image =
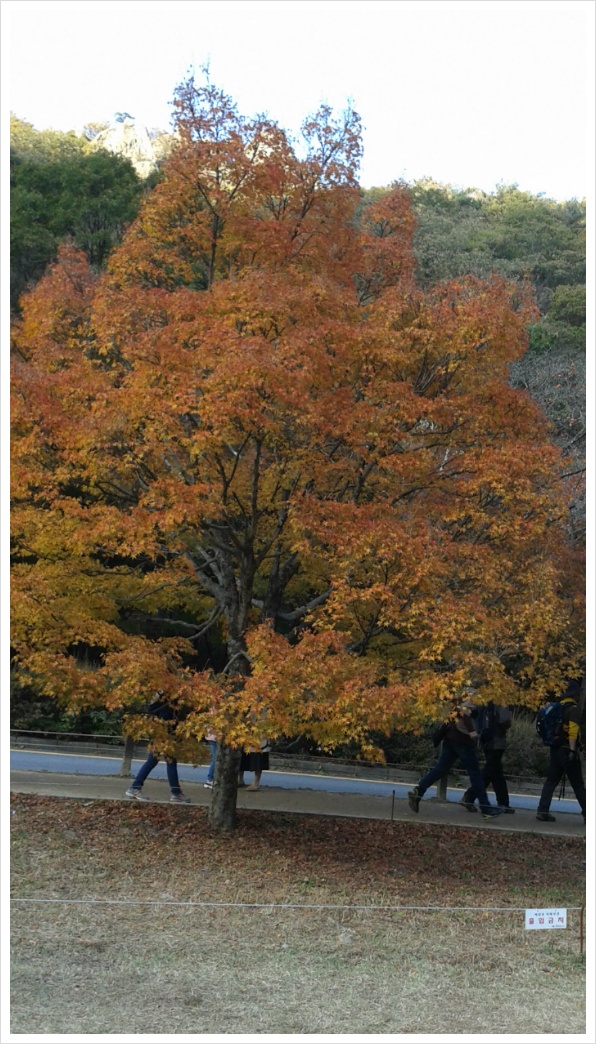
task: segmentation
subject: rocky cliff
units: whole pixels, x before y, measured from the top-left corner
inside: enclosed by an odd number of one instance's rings
[[[138,123],[131,117],[127,116],[102,131],[93,140],[91,148],[102,148],[129,160],[141,178],[146,178],[152,171],[156,169],[170,149],[172,139],[170,135],[162,133],[152,138],[146,127]]]

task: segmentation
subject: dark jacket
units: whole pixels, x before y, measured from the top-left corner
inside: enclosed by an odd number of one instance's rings
[[[496,705],[490,700],[486,706],[478,708],[476,716],[477,728],[479,735],[479,743],[483,750],[504,750],[506,746],[506,735],[511,725],[511,713],[509,708]]]
[[[471,716],[465,713],[454,720],[449,722],[444,739],[447,742],[466,747],[473,748],[476,742],[476,737],[472,735],[476,730],[476,725]]]
[[[144,712],[147,716],[152,717],[167,723],[169,731],[173,731],[178,723],[178,717],[168,700],[163,694],[156,693],[154,697],[145,708]]]

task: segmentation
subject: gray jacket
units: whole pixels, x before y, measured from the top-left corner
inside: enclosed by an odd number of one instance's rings
[[[478,708],[476,720],[480,746],[485,750],[504,750],[506,746],[506,735],[511,725],[512,717],[509,708],[495,705],[491,702],[484,707]]]

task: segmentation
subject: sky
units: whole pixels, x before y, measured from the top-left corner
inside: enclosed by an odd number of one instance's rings
[[[297,134],[302,120],[324,101],[341,110],[350,102],[362,117],[364,153],[360,180],[364,187],[427,177],[439,182],[491,192],[499,183],[516,184],[523,190],[557,199],[583,198],[591,183],[594,0],[437,0],[177,0],[147,2],[120,0],[46,0],[3,2],[3,44],[6,82],[3,96],[11,111],[40,129],[81,130],[86,122],[113,120],[115,112],[126,111],[146,126],[169,129],[173,90],[192,67],[200,80],[202,67],[208,62],[211,80],[231,95],[244,115],[266,112],[286,129]]]

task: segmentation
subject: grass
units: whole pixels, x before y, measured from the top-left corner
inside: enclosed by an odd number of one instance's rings
[[[584,961],[579,955],[579,914],[570,913],[568,931],[525,932],[522,912],[360,910],[12,904],[12,1032],[24,1034],[172,1034],[584,1033]],[[13,799],[13,894],[19,897],[98,898],[225,903],[364,904],[496,907],[582,904],[583,842],[577,839],[483,835],[479,832],[429,826],[245,812],[232,839],[211,833],[203,809],[76,801],[19,795]]]

